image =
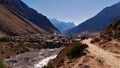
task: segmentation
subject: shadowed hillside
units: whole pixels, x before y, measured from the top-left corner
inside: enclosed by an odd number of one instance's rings
[[[24,18],[24,17],[19,14],[20,13],[16,11],[11,9],[13,11],[11,12],[9,7],[9,9],[4,6],[4,5],[0,3],[0,33],[3,35],[13,35],[28,34],[43,33],[48,33],[46,32],[42,29],[32,23],[28,20]]]
[[[111,6],[104,8],[103,10],[93,17],[84,22],[80,24],[76,27],[66,31],[65,33],[66,35],[70,35],[81,34],[79,33],[87,31],[92,32],[97,32],[105,30],[108,26],[109,25],[116,20],[116,18],[120,17],[120,2],[118,3],[117,3]]]
[[[39,13],[35,10],[31,8],[24,3],[20,0],[1,0],[1,4],[2,2],[6,7],[11,8],[17,9],[20,13],[21,11],[21,13],[23,16],[24,17],[28,20],[32,22],[41,28],[50,33],[55,33],[53,32],[59,33],[59,32],[51,23],[47,18],[47,17]]]

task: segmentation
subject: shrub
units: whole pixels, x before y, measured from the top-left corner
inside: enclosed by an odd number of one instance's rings
[[[88,39],[88,37],[86,36],[81,36],[81,38],[80,36],[81,40]]]
[[[117,28],[118,31],[120,31],[120,25],[118,25]]]
[[[8,68],[2,63],[4,62],[0,61],[0,68]]]
[[[112,41],[112,38],[109,37],[105,39],[108,41]]]
[[[89,46],[86,44],[79,44],[75,46],[67,55],[72,57],[73,58],[77,58],[81,56],[87,54],[83,52],[85,51],[84,50]]]
[[[120,38],[120,31],[117,31],[115,34],[116,39],[117,38]]]
[[[114,23],[114,27],[115,27],[119,25],[120,25],[120,19],[119,19]]]
[[[111,39],[109,35],[103,35],[103,39],[107,41],[112,41],[112,37]]]
[[[95,37],[92,41],[91,39],[91,43],[100,42],[101,40],[102,39],[96,37],[96,39]]]
[[[113,26],[115,25],[111,24],[110,24],[107,29],[107,30],[111,28],[115,28]]]
[[[2,37],[4,38],[0,38],[0,42],[6,42],[10,41],[10,39],[6,37]]]
[[[45,48],[58,48],[62,46],[63,44],[64,43],[60,43],[50,42],[46,42],[46,44]]]

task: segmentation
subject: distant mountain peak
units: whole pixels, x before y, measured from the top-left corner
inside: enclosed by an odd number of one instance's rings
[[[59,32],[60,30],[63,34],[64,31],[69,29],[75,27],[74,23],[72,22],[68,22],[60,21],[54,18],[52,19],[50,19],[50,20],[54,26],[58,29],[59,29]]]

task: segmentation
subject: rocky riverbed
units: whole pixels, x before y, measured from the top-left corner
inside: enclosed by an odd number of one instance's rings
[[[13,68],[42,68],[45,64],[46,66],[49,61],[50,60],[56,57],[57,55],[64,47],[60,47],[62,48],[48,49],[34,50],[32,50],[32,51],[17,55],[18,56],[8,59],[7,58],[4,62],[5,64]]]

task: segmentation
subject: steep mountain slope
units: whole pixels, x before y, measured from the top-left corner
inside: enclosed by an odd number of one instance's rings
[[[22,2],[21,0],[1,0],[3,4],[4,3],[6,6],[11,7],[11,6],[16,9],[20,12],[22,13],[23,16],[27,19],[37,25],[36,25],[49,32],[49,33],[54,33],[55,32],[59,33],[58,29],[55,28],[54,26],[51,24],[51,22],[47,19],[47,17],[37,12],[37,11],[29,7],[29,6],[26,5],[25,3]],[[12,5],[10,6],[10,5]],[[6,4],[7,4],[7,5]],[[9,5],[8,5],[9,4]]]
[[[100,37],[95,38],[93,39],[94,43],[95,43],[99,44],[99,48],[100,47],[111,52],[115,53],[120,54],[120,19],[119,19],[114,22],[116,23],[112,23],[108,28],[108,29],[100,34]],[[96,39],[99,39],[99,41],[94,40]]]
[[[58,31],[64,32],[64,31],[74,27],[76,26],[72,23],[74,22],[65,22],[59,21],[55,19],[50,19],[51,23],[58,29],[60,30]]]
[[[117,39],[118,38],[120,38],[120,19],[119,19],[115,21],[115,23],[110,24],[110,25],[107,29],[107,30],[102,33],[101,32],[101,37],[104,38],[105,36]]]
[[[120,2],[118,3],[113,5],[109,7],[104,8],[102,11],[95,16],[84,22],[76,27],[69,30],[67,30],[65,34],[67,35],[71,35],[79,33],[86,31],[93,32],[101,31],[106,29],[110,23],[111,23],[117,18],[120,16]]]
[[[14,35],[27,34],[42,33],[47,33],[45,31],[32,23],[19,14],[19,12],[15,11],[15,8],[13,11],[10,7],[9,9],[5,7],[1,2],[0,5],[0,32],[1,36],[8,35]],[[12,11],[9,10],[11,9]]]

